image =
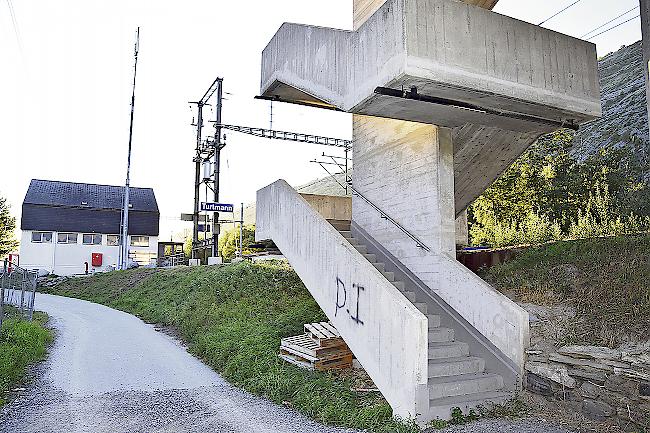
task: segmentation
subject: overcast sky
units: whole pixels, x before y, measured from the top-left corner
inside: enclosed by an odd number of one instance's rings
[[[195,114],[187,102],[200,98],[216,76],[225,77],[224,123],[269,127],[269,103],[252,99],[259,93],[261,50],[284,21],[347,29],[352,27],[352,0],[305,1],[301,0],[247,1],[203,0],[12,0],[17,29],[15,33],[8,0],[0,0],[0,195],[8,198],[16,218],[31,178],[120,185],[124,183],[127,145],[135,27],[141,26],[131,186],[154,187],[161,213],[161,237],[166,239],[189,223],[176,222],[180,213],[193,211],[193,155],[195,130],[190,124]],[[325,151],[332,154],[333,149],[298,143],[265,140],[228,132],[227,145],[222,155],[222,202],[248,202],[254,200],[256,190],[282,177],[295,186],[325,175],[320,167],[308,162]],[[350,139],[352,122],[347,114],[277,103],[274,107],[274,128]],[[585,0],[543,26],[578,37],[638,4],[638,0]],[[536,24],[572,2],[568,0],[500,0],[495,11]],[[640,25],[638,19],[594,39],[601,56],[640,39]],[[635,17],[639,11],[632,11],[626,18]]]

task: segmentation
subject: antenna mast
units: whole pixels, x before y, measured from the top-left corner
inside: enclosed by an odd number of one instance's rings
[[[128,147],[127,168],[126,181],[124,193],[124,198],[122,214],[122,227],[120,251],[120,261],[118,269],[127,269],[128,265],[128,254],[129,250],[128,233],[128,227],[130,192],[130,171],[134,115],[135,93],[139,47],[139,26],[136,32],[136,39],[134,53],[134,68],[132,92],[130,120],[129,139]]]

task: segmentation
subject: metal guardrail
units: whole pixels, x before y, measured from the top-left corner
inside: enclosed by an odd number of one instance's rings
[[[182,265],[188,265],[188,259],[183,251],[183,253],[179,253],[163,257],[158,258],[157,265],[163,267],[172,267]]]
[[[38,272],[24,269],[6,259],[5,258],[0,275],[0,327],[5,317],[7,306],[11,306],[16,307],[20,318],[25,318],[31,322],[33,315]]]

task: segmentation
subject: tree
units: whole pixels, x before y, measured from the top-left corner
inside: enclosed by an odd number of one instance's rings
[[[225,231],[219,239],[219,249],[223,258],[229,260],[235,256],[238,251],[240,231],[238,226]],[[255,226],[243,226],[243,254],[249,254],[260,251],[260,249],[250,248],[251,245],[255,244]]]
[[[520,243],[535,243],[570,236],[585,236],[596,233],[603,235],[642,229],[648,226],[650,211],[650,190],[646,178],[646,169],[638,154],[627,147],[616,148],[610,147],[603,148],[591,156],[582,159],[571,153],[574,133],[567,130],[560,130],[542,137],[504,172],[469,208],[470,237],[473,245],[505,246]]]
[[[10,208],[5,198],[0,197],[0,257],[4,257],[18,246],[18,242],[15,237],[14,231],[16,227],[15,217],[11,216],[10,212]]]

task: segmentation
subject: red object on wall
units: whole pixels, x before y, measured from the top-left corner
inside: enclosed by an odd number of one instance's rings
[[[13,268],[13,265],[18,266],[19,266],[19,255],[17,254],[9,254],[8,257],[8,272],[12,272]]]
[[[97,267],[102,266],[103,256],[103,254],[101,253],[92,253],[92,265],[93,267]]]

